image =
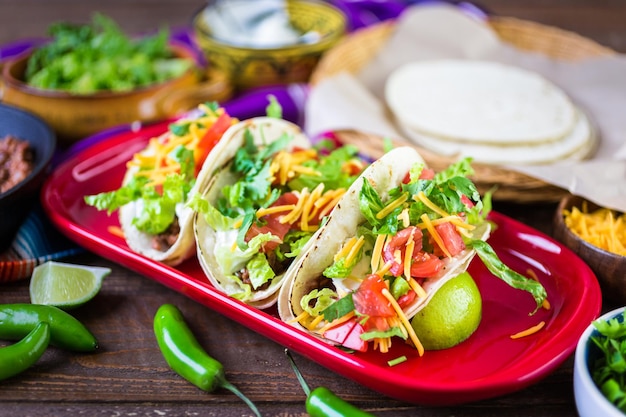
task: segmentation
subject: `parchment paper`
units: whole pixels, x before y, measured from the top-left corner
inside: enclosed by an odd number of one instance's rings
[[[563,89],[582,110],[594,121],[600,136],[600,144],[593,157],[582,162],[567,161],[544,165],[520,166],[506,166],[506,168],[518,171],[563,188],[603,206],[626,212],[626,57],[621,54],[591,58],[575,62],[559,61],[543,55],[519,50],[501,41],[488,25],[452,6],[442,5],[422,6],[408,8],[398,19],[394,33],[378,54],[357,74],[343,73],[323,80],[311,90],[306,107],[306,132],[312,135],[335,129],[354,129],[373,134],[408,140],[401,135],[387,115],[383,98],[385,81],[390,73],[400,65],[413,61],[444,58],[485,60],[518,66],[539,73]]]

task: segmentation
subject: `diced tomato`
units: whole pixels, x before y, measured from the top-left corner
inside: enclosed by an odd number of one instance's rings
[[[281,223],[280,220],[286,213],[274,213],[261,217],[261,219],[265,224],[261,225],[253,224],[248,231],[245,238],[246,242],[259,234],[263,234],[270,233],[277,237],[282,241],[284,237],[291,227],[290,223]],[[293,193],[285,193],[278,198],[272,205],[273,206],[296,204],[298,201],[298,197]],[[262,248],[261,251],[266,253],[274,250],[281,242],[270,241],[265,243]]]
[[[402,274],[404,269],[403,263],[406,250],[406,245],[412,235],[415,246],[412,254],[419,253],[422,249],[422,241],[423,233],[418,227],[410,226],[399,231],[384,248],[382,254],[383,259],[386,263],[391,261],[392,265],[389,271],[396,277]],[[395,257],[396,251],[399,251],[402,262],[398,262]]]
[[[465,244],[460,234],[452,223],[447,222],[435,226],[435,229],[441,237],[446,248],[452,257],[457,255],[466,248]]]
[[[417,296],[417,294],[412,289],[405,294],[399,297],[397,300],[398,305],[403,309],[407,306],[414,301]]]
[[[363,281],[353,295],[353,301],[356,311],[363,315],[383,317],[393,317],[396,313],[389,302],[381,292],[388,287],[382,278],[376,274],[370,274]]]
[[[223,112],[205,134],[198,144],[196,156],[196,174],[197,174],[209,153],[218,142],[227,129],[232,125],[233,119],[225,112]]]
[[[422,179],[431,180],[434,178],[435,174],[434,170],[429,168],[424,168],[421,173],[419,178]]]
[[[374,331],[386,331],[390,329],[390,327],[386,317],[370,316],[361,321],[363,327],[365,332]]]
[[[443,261],[436,256],[422,251],[414,255],[411,266],[411,276],[417,278],[427,278],[435,276],[439,273],[443,266]]]
[[[322,336],[327,339],[335,342],[347,348],[363,352],[367,352],[368,343],[360,338],[364,331],[363,327],[358,323],[358,319],[356,317],[328,330]]]
[[[364,165],[361,161],[354,159],[344,163],[342,166],[342,171],[346,173],[351,176],[358,175],[363,170],[364,166]]]
[[[474,207],[474,203],[465,195],[462,195],[461,197],[461,201],[466,207],[470,208]]]
[[[423,170],[421,171],[419,179],[430,180],[434,178],[435,173],[433,169],[427,168],[423,168]],[[410,181],[410,173],[411,172],[407,173],[403,179],[403,184],[408,184]]]

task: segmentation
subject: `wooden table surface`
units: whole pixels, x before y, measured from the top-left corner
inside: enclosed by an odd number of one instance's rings
[[[201,391],[185,381],[167,367],[156,344],[152,328],[153,317],[160,304],[171,303],[178,305],[203,346],[226,367],[227,377],[257,404],[264,416],[304,416],[304,395],[285,357],[282,346],[151,280],[92,253],[87,253],[65,260],[70,262],[108,267],[113,271],[94,300],[72,312],[98,336],[101,347],[96,354],[75,354],[52,348],[47,351],[37,365],[17,377],[0,382],[0,415],[21,416],[211,416],[230,417],[251,415],[246,406],[228,391],[222,390],[209,394]],[[341,397],[379,416],[576,416],[572,384],[572,358],[540,382],[518,392],[492,399],[453,407],[432,407],[403,403],[378,394],[299,355],[294,356],[310,386],[327,386]],[[192,14],[206,3],[202,0],[108,0],[20,1],[0,0],[0,44],[27,38],[44,36],[49,24],[60,20],[86,22],[94,11],[100,11],[116,19],[125,30],[132,32],[148,31],[164,25],[179,27],[188,25]],[[575,31],[621,52],[626,51],[626,2],[615,0],[491,0],[480,3],[495,14],[532,20]],[[550,234],[555,204],[523,205],[496,203],[494,209]],[[0,303],[28,302],[28,280],[0,286]],[[605,302],[604,310],[612,306]]]

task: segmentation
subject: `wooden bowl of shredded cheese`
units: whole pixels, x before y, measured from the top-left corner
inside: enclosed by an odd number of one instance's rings
[[[599,206],[578,196],[568,195],[561,200],[555,213],[554,226],[554,233],[555,237],[580,256],[591,268],[597,276],[605,298],[615,302],[626,303],[626,214]]]

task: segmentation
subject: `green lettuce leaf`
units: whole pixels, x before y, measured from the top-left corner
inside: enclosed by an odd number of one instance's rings
[[[532,314],[534,314],[542,305],[547,296],[546,291],[542,284],[537,281],[528,278],[516,272],[511,269],[501,261],[491,246],[487,242],[480,240],[473,240],[468,243],[468,247],[475,249],[481,260],[491,273],[505,282],[513,288],[523,290],[528,292],[532,295],[536,302],[536,308]]]
[[[216,245],[214,252],[217,262],[222,272],[226,275],[232,274],[246,267],[251,258],[259,252],[262,245],[267,242],[275,240],[277,238],[269,233],[267,234],[259,234],[249,241],[246,250],[240,249],[233,251],[231,245],[227,244]],[[226,242],[232,242],[236,237],[237,231],[233,230],[228,232],[220,232],[233,234],[223,239]]]
[[[322,288],[321,290],[315,289],[300,299],[300,307],[307,312],[310,316],[315,317],[319,316],[323,311],[334,303],[337,298],[337,293],[329,288]]]
[[[252,286],[255,290],[259,288],[267,282],[273,279],[276,275],[269,264],[266,256],[262,253],[255,253],[249,261],[247,265],[248,272],[250,281]]]
[[[376,330],[362,333],[360,336],[361,340],[367,341],[372,340],[376,338],[381,338],[392,337],[396,336],[406,340],[406,337],[400,328],[396,327],[390,327],[387,331],[382,331]]]
[[[203,216],[208,225],[217,231],[224,231],[233,229],[236,219],[224,215],[206,200],[198,194],[195,194],[191,199],[188,204],[189,207]]]

